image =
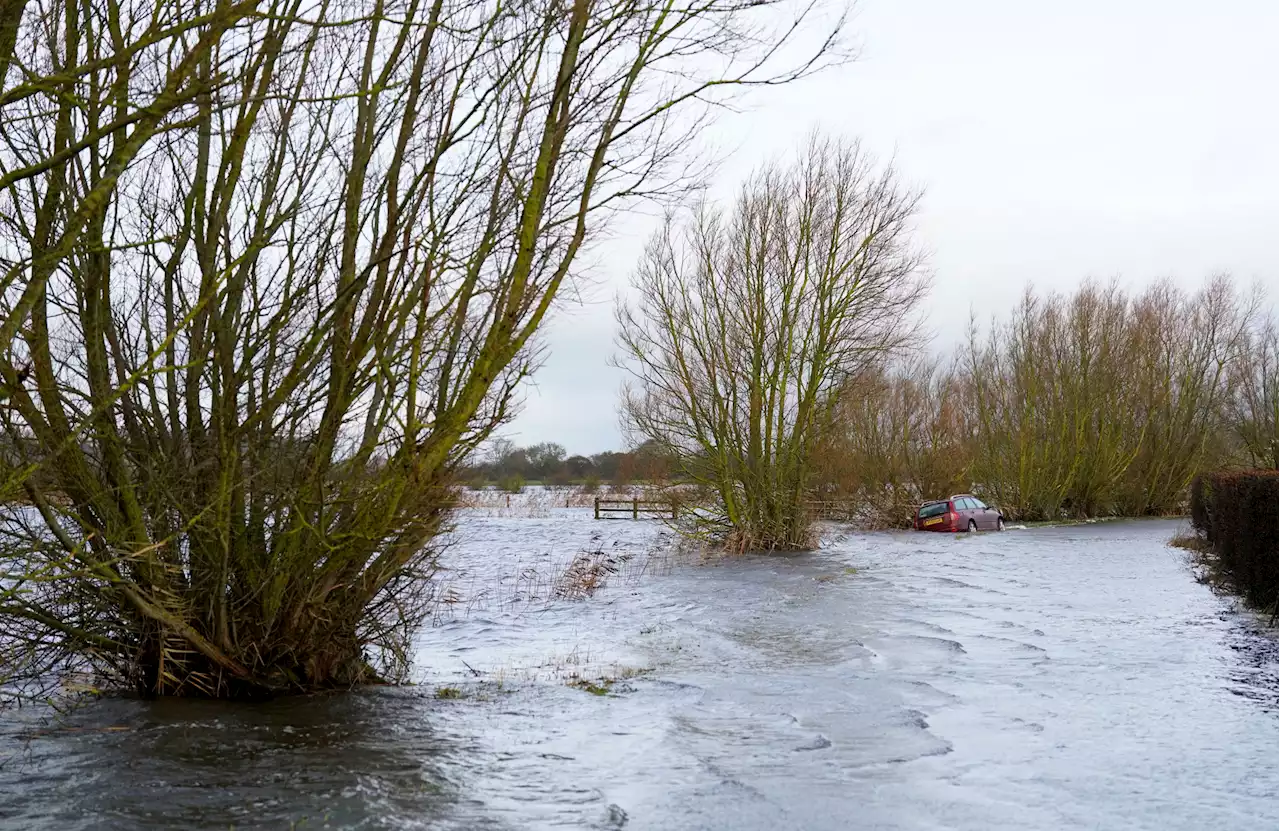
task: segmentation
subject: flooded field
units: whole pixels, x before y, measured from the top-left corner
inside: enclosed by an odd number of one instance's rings
[[[19,829],[195,828],[668,829],[1178,829],[1273,829],[1277,826],[1277,636],[1194,582],[1179,552],[1164,546],[1177,522],[1116,522],[964,536],[848,533],[833,525],[818,553],[696,564],[671,558],[672,543],[658,523],[591,520],[591,510],[559,508],[533,518],[464,512],[446,559],[447,604],[420,640],[416,686],[248,706],[179,701],[93,703],[62,722],[33,723],[10,712],[0,717],[0,827]],[[582,599],[582,567],[604,586]],[[598,552],[579,561],[579,574],[564,574],[577,553]]]

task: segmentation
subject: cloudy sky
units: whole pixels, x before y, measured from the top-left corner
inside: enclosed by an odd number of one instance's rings
[[[861,0],[852,30],[861,48],[859,61],[796,85],[750,96],[745,112],[721,118],[706,139],[725,159],[716,175],[717,190],[731,189],[758,164],[791,154],[812,129],[859,138],[881,158],[893,157],[904,179],[926,190],[918,229],[935,281],[925,308],[939,351],[957,342],[973,308],[983,315],[1006,313],[1026,285],[1069,288],[1086,278],[1117,278],[1136,289],[1161,276],[1193,289],[1210,273],[1228,270],[1243,282],[1263,280],[1274,296],[1280,270],[1280,5],[1273,0],[1230,0],[1222,3],[1121,0],[1062,3],[986,0]],[[608,365],[614,351],[612,299],[626,288],[636,255],[654,224],[639,215],[614,228],[615,238],[592,262],[593,300],[562,311],[547,330],[548,360],[525,394],[524,409],[507,433],[518,444],[555,440],[576,454],[622,447],[616,402],[623,374]]]

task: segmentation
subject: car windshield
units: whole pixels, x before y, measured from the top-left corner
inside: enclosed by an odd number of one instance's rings
[[[920,508],[918,516],[921,518],[926,518],[939,515],[947,512],[948,506],[948,502],[935,502],[924,505]]]

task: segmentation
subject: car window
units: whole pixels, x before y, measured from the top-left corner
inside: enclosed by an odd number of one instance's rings
[[[976,509],[981,510],[988,508],[988,506],[980,500],[972,499],[971,501],[975,504],[972,506]]]
[[[956,500],[957,508],[959,510],[973,510],[972,500],[966,497]]]
[[[937,502],[924,505],[920,509],[918,515],[921,518],[927,518],[940,515],[947,512],[947,502]]]

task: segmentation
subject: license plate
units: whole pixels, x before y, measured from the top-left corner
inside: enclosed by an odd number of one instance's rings
[[[936,517],[934,518],[926,519],[923,524],[927,526],[939,524],[943,522],[943,517]]]

